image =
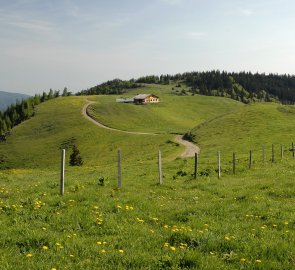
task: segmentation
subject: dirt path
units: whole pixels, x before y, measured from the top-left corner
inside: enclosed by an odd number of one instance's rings
[[[156,136],[154,135],[159,135],[161,134],[153,133],[138,132],[126,131],[122,130],[113,128],[106,126],[101,123],[98,122],[91,117],[87,112],[87,110],[88,106],[96,102],[92,101],[90,101],[87,99],[84,100],[88,103],[86,104],[85,104],[82,110],[82,113],[85,118],[93,123],[98,126],[102,128],[114,131],[130,134],[143,135],[151,135]]]
[[[92,101],[91,101],[85,98],[86,103],[82,109],[82,114],[86,119],[90,121],[97,126],[98,126],[102,128],[118,132],[121,132],[129,134],[142,135],[150,135],[155,136],[161,134],[155,133],[135,132],[121,130],[109,127],[102,124],[98,122],[88,115],[87,110],[88,106],[96,102]],[[193,157],[195,154],[200,152],[200,148],[194,144],[188,141],[182,139],[182,135],[177,135],[175,139],[176,142],[185,146],[185,151],[181,154],[180,158]]]
[[[182,135],[177,135],[175,139],[176,142],[181,144],[185,146],[185,152],[182,153],[180,157],[182,158],[189,157],[193,157],[197,152],[199,155],[200,151],[200,148],[196,145],[191,142],[184,140],[183,141]]]

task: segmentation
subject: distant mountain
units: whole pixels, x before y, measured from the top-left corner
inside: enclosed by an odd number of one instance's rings
[[[10,105],[16,102],[16,100],[22,101],[20,100],[25,99],[29,97],[28,95],[16,93],[12,93],[8,92],[0,91],[0,110],[4,110]]]

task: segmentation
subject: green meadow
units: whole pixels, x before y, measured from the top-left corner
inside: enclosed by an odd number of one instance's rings
[[[53,99],[38,106],[35,116],[13,129],[6,142],[0,143],[0,261],[1,269],[200,269],[294,269],[295,265],[295,183],[295,161],[289,148],[292,142],[295,117],[294,107],[271,103],[259,103],[247,105],[225,98],[200,96],[179,96],[171,94],[171,86],[147,86],[143,89],[137,89],[125,95],[130,97],[138,93],[151,92],[160,96],[160,103],[146,106],[115,103],[116,96],[91,96],[87,99],[97,101],[89,109],[89,113],[98,121],[108,126],[129,131],[153,132],[160,135],[137,135],[108,130],[98,127],[83,117],[81,111],[86,102],[84,97],[70,97]],[[179,159],[179,155],[184,151],[184,147],[174,142],[175,134],[188,132],[192,132],[201,150],[199,157],[199,176],[194,180],[194,158]],[[66,149],[65,196],[59,196],[60,154],[62,148]],[[84,162],[82,167],[70,167],[68,163],[73,143],[77,145]],[[117,189],[117,150],[120,146],[122,156],[122,188]],[[164,185],[158,185],[157,155],[160,148],[162,154]],[[222,157],[222,177],[218,180],[216,170],[218,149]],[[231,157],[234,150],[237,154],[237,175],[231,172]],[[270,160],[271,144],[275,144],[275,163]],[[253,148],[253,166],[249,169],[249,148]],[[261,160],[261,144],[265,144],[265,162]],[[279,144],[284,145],[284,159],[280,159]]]

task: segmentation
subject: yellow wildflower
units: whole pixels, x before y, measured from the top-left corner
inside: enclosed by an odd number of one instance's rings
[[[43,251],[44,250],[48,250],[48,246],[42,246]]]
[[[120,253],[124,253],[124,250],[121,249],[117,251]]]
[[[25,256],[27,257],[31,257],[34,256],[30,253],[29,253]]]
[[[260,263],[263,262],[259,259],[256,259],[255,261],[256,263]]]
[[[144,223],[144,220],[139,218],[137,218],[137,221],[140,223]]]
[[[173,245],[172,247],[171,245],[170,250],[175,251],[176,249]]]

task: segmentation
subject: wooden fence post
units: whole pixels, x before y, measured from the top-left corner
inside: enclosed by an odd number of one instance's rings
[[[233,174],[236,174],[236,155],[234,151],[233,153],[233,162],[232,160],[233,164]]]
[[[280,146],[281,150],[280,153],[281,151],[281,160],[283,160],[283,154],[284,148],[283,150],[283,145]]]
[[[251,169],[252,163],[252,148],[249,153],[249,169]]]
[[[272,162],[276,161],[275,160],[274,151],[274,144],[272,144]]]
[[[221,177],[221,162],[220,155],[220,151],[218,151],[218,179],[222,178]]]
[[[162,168],[162,163],[161,152],[159,149],[158,156],[158,162],[159,178],[159,184],[162,185],[163,183]]]
[[[61,154],[61,168],[60,183],[60,195],[64,195],[64,188],[65,172],[65,149],[62,149]]]
[[[195,157],[194,172],[194,179],[197,179],[198,169],[198,153],[195,153]]]
[[[118,188],[121,188],[122,187],[122,183],[121,168],[121,152],[119,147],[118,149]]]
[[[262,145],[262,162],[264,163],[265,158],[264,151],[264,145]]]

